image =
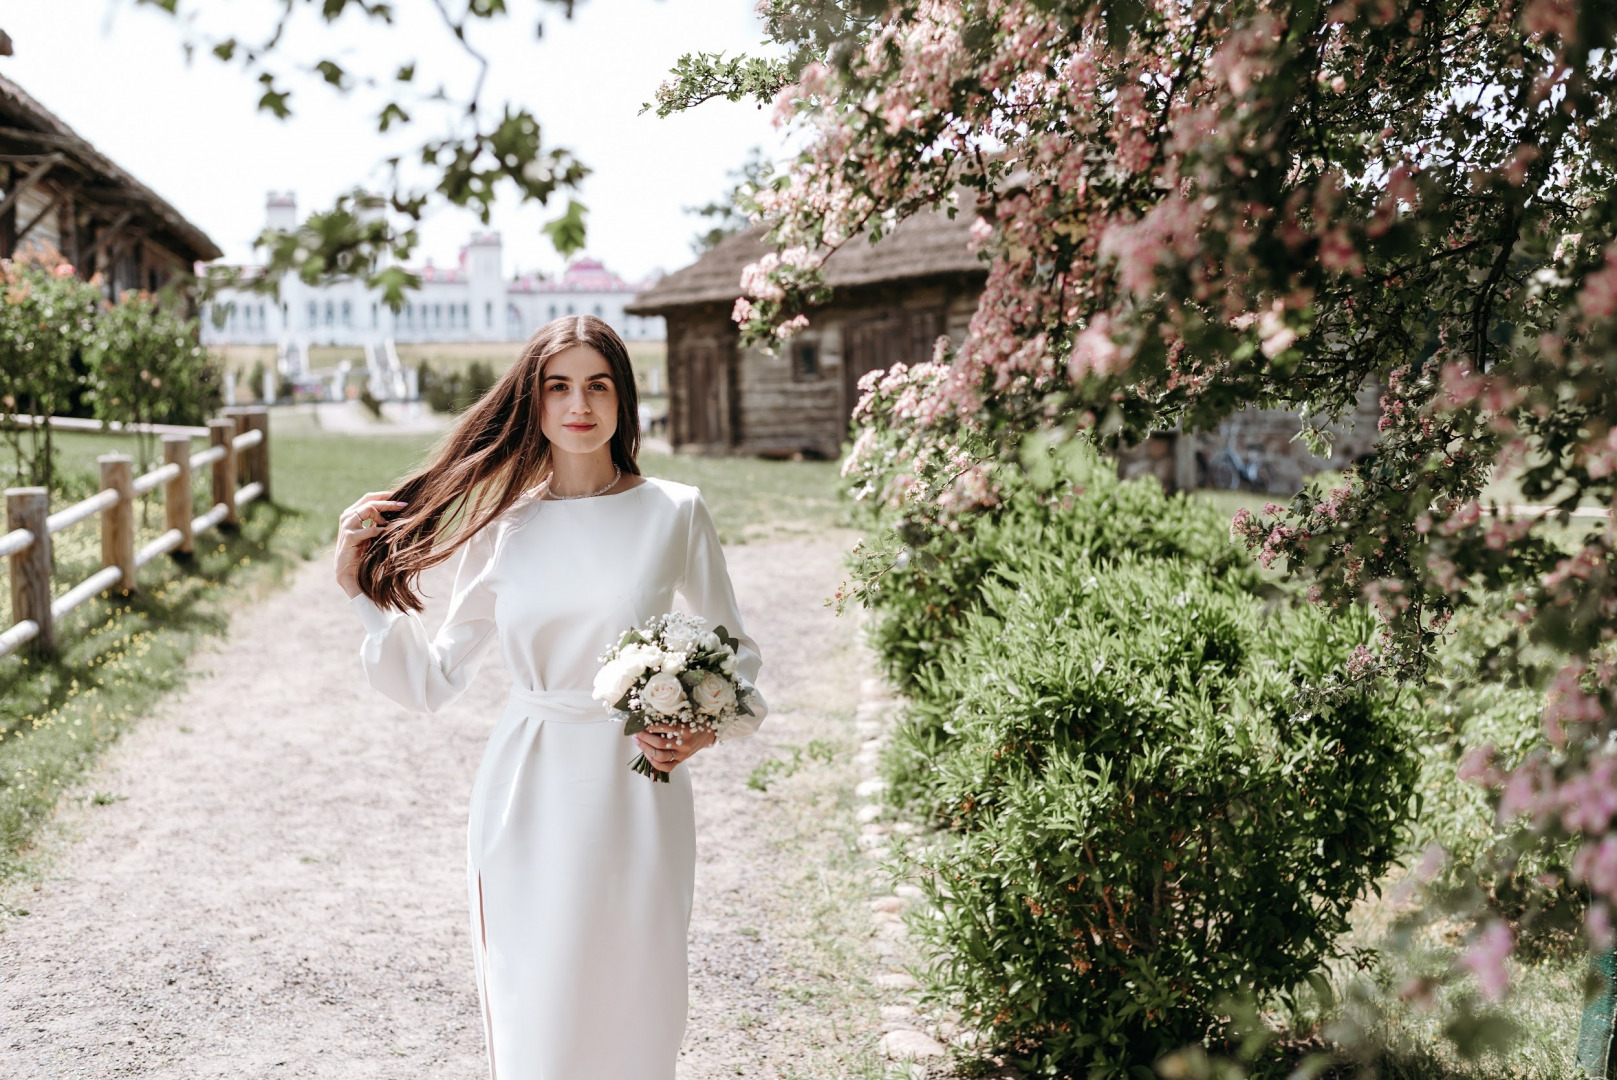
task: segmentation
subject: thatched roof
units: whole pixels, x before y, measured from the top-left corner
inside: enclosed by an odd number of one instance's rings
[[[855,238],[829,257],[824,267],[827,284],[836,289],[956,274],[986,275],[986,267],[969,244],[970,212],[960,210],[952,220],[942,211],[924,211],[905,220],[876,244]],[[661,278],[654,286],[638,296],[626,310],[635,315],[659,315],[684,306],[715,303],[729,304],[741,294],[739,282],[742,270],[772,249],[763,241],[764,227],[756,226],[722,241],[691,265]]]
[[[115,218],[127,211],[135,212],[130,223],[190,261],[212,261],[223,254],[211,239],[162,198],[109,159],[9,79],[0,76],[0,144],[20,145],[32,153],[61,152],[67,159],[65,166],[80,174],[82,185],[74,193],[79,202],[97,206],[104,217]]]

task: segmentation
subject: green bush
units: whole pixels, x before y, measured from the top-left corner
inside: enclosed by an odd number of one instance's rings
[[[1426,862],[1424,888],[1431,915],[1460,915],[1472,920],[1491,913],[1509,922],[1518,938],[1519,954],[1530,957],[1582,949],[1581,925],[1588,898],[1583,888],[1572,884],[1569,870],[1575,843],[1547,845],[1534,834],[1531,818],[1501,823],[1495,811],[1496,792],[1460,777],[1462,764],[1470,751],[1492,747],[1496,764],[1511,768],[1531,754],[1551,751],[1540,719],[1545,701],[1543,692],[1491,670],[1500,639],[1514,630],[1509,616],[1516,602],[1513,591],[1486,595],[1478,606],[1464,609],[1456,616],[1422,692],[1425,723],[1421,745],[1422,767],[1417,787],[1420,811],[1411,834],[1411,862]],[[1554,669],[1564,663],[1564,657],[1540,644],[1527,657]],[[1443,850],[1441,865],[1433,865],[1424,852],[1437,846]]]
[[[1076,440],[1064,448],[1063,460],[1050,462],[1050,472],[1036,481],[1021,470],[1001,470],[996,477],[1000,490],[998,507],[955,520],[952,528],[912,534],[882,529],[884,515],[870,517],[873,535],[855,554],[855,578],[880,578],[871,591],[871,640],[890,680],[904,693],[914,693],[926,671],[945,658],[963,617],[982,606],[984,580],[1004,558],[1007,544],[1030,543],[1099,560],[1125,552],[1195,562],[1240,588],[1259,590],[1262,582],[1251,558],[1229,541],[1228,523],[1211,505],[1181,496],[1167,496],[1154,480],[1121,482],[1113,467]]]
[[[418,366],[418,391],[434,412],[457,413],[463,411],[478,400],[493,386],[497,378],[492,365],[484,361],[473,361],[464,372],[453,370],[440,372],[424,360]]]
[[[1154,480],[1119,482],[1110,464],[1074,442],[1057,470],[1036,483],[1020,470],[1000,476],[1001,502],[992,512],[979,513],[907,543],[903,535],[877,532],[856,553],[855,575],[882,575],[868,596],[872,616],[866,632],[889,678],[913,702],[885,765],[896,801],[931,805],[926,792],[937,776],[932,764],[951,740],[946,721],[952,702],[947,682],[962,622],[972,613],[994,614],[994,593],[984,587],[1023,548],[1065,553],[1097,562],[1130,553],[1144,557],[1186,561],[1201,567],[1232,589],[1257,593],[1265,590],[1251,558],[1230,543],[1227,522],[1208,504],[1181,496],[1167,496]]]
[[[1240,996],[1271,1002],[1309,979],[1336,950],[1351,905],[1395,859],[1417,765],[1407,737],[1410,721],[1385,697],[1354,690],[1307,706],[1296,689],[1339,668],[1372,631],[1367,618],[1285,606],[1268,610],[1238,582],[1189,561],[1121,551],[1097,557],[1027,524],[1001,547],[947,662],[925,678],[925,694],[951,739],[931,761],[933,810],[947,820],[945,839],[917,857],[938,917],[917,919],[918,935],[934,948],[933,989],[1040,1075],[1098,1077],[1147,1070],[1161,1054],[1220,1035],[1221,1002]]]
[[[7,260],[0,262],[0,422],[0,437],[9,449],[11,478],[18,484],[50,487],[55,479],[55,437],[49,425],[30,426],[5,422],[15,415],[69,415],[79,407],[85,381],[85,352],[94,336],[101,300],[100,289],[76,277],[70,266]]]
[[[97,419],[127,423],[199,425],[219,406],[221,377],[218,362],[199,344],[198,323],[159,305],[149,296],[130,290],[116,304],[103,307],[84,348],[88,367],[85,398]],[[147,471],[154,459],[157,436],[141,432],[136,438],[139,472]]]

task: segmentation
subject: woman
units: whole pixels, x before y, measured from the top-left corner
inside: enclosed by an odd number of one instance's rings
[[[590,693],[600,654],[626,629],[671,609],[677,592],[693,612],[739,637],[737,674],[754,683],[761,663],[756,643],[745,635],[713,523],[696,489],[639,475],[637,397],[626,348],[607,324],[593,317],[565,317],[540,329],[513,368],[457,423],[433,461],[392,492],[369,493],[342,514],[335,573],[367,631],[361,659],[371,685],[407,707],[434,712],[468,688],[483,655],[497,642],[516,685],[493,731],[475,781],[470,812],[468,878],[474,952],[493,1080],[672,1080],[687,1012],[686,942],[694,875],[694,822],[688,771],[675,768],[715,739],[705,733],[676,740],[671,729],[654,727],[633,737],[670,783],[655,783],[629,769],[636,746]],[[426,633],[415,579],[459,550],[460,556],[447,617],[434,638]],[[751,734],[764,713],[761,701],[754,717],[740,717],[717,738]]]

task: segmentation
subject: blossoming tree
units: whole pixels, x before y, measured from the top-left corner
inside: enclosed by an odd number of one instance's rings
[[[1464,771],[1503,792],[1500,810],[1543,841],[1577,843],[1573,874],[1595,897],[1586,922],[1595,941],[1608,941],[1617,881],[1613,748],[1617,534],[1605,523],[1564,535],[1581,503],[1609,507],[1617,484],[1617,77],[1617,7],[1594,0],[840,0],[765,0],[760,9],[785,59],[687,57],[658,94],[664,112],[717,96],[772,99],[780,122],[806,132],[806,146],[786,181],[756,196],[781,251],[748,270],[735,318],[754,342],[792,331],[824,294],[819,265],[842,244],[875,239],[916,209],[943,204],[975,217],[973,231],[990,266],[986,291],[965,340],[923,373],[891,373],[881,392],[904,406],[879,411],[889,430],[857,444],[896,449],[903,467],[851,461],[916,520],[993,501],[990,460],[1082,431],[1109,445],[1175,424],[1204,428],[1248,405],[1296,409],[1301,436],[1316,445],[1367,384],[1382,392],[1378,451],[1331,490],[1314,489],[1231,526],[1264,560],[1306,577],[1319,604],[1370,601],[1383,619],[1379,644],[1339,675],[1337,684],[1421,678],[1454,613],[1484,596],[1507,596],[1511,630],[1490,654],[1495,673],[1546,687],[1545,750],[1514,762],[1479,753]],[[1494,973],[1511,935],[1498,925],[1480,932],[1467,964]],[[1511,475],[1534,512],[1484,502],[1484,484]]]

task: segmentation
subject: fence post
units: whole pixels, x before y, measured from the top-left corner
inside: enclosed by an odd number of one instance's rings
[[[178,475],[165,484],[164,494],[165,525],[167,530],[178,530],[182,536],[181,543],[170,553],[174,559],[189,559],[194,551],[192,529],[194,506],[190,460],[190,436],[170,434],[163,437],[164,463],[178,465]]]
[[[250,466],[250,480],[262,485],[261,501],[267,503],[271,501],[269,443],[269,416],[267,408],[260,406],[250,406],[243,411],[241,419],[244,430],[255,430],[261,433],[260,443],[248,449],[248,459]]]
[[[101,512],[102,566],[118,566],[123,576],[115,590],[127,595],[136,591],[134,501],[132,463],[129,454],[113,453],[99,456],[101,490],[112,489],[118,492],[119,498],[117,504]]]
[[[232,444],[237,428],[236,421],[228,416],[207,421],[211,446],[222,446],[225,452],[212,466],[212,505],[223,503],[227,506],[227,512],[219,527],[224,531],[236,531],[239,527],[239,519],[235,502],[236,478],[236,452]]]
[[[28,529],[35,538],[26,549],[10,557],[13,623],[32,619],[39,627],[39,631],[29,646],[36,655],[52,655],[56,652],[51,605],[51,547],[47,524],[49,513],[49,493],[42,486],[6,489],[7,530]]]

